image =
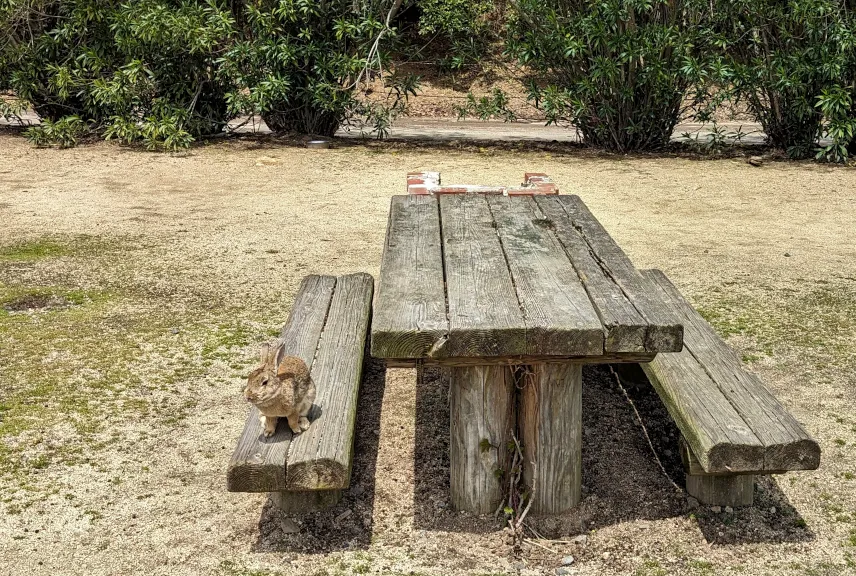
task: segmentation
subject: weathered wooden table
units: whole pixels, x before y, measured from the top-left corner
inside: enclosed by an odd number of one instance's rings
[[[524,478],[533,489],[533,512],[559,513],[579,503],[581,471],[581,368],[584,363],[645,362],[660,352],[681,351],[684,332],[651,286],[577,196],[511,196],[468,194],[464,195],[393,196],[371,333],[371,352],[391,366],[449,366],[451,385],[450,489],[454,507],[479,513],[494,512],[503,495],[500,479],[508,466],[513,433],[521,441],[526,464]]]

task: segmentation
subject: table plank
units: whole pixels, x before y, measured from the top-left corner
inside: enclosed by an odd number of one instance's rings
[[[534,198],[545,219],[551,223],[555,233],[568,255],[588,295],[598,312],[605,334],[604,351],[608,353],[636,353],[645,351],[645,340],[648,324],[622,289],[598,262],[593,255],[590,246],[574,227],[557,196],[543,196]]]
[[[646,332],[645,349],[650,352],[670,352],[681,351],[683,344],[683,327],[677,320],[667,304],[658,298],[651,285],[634,266],[628,257],[593,215],[578,196],[555,196],[574,226],[591,248],[592,254],[604,270],[619,286],[649,324]]]
[[[491,196],[487,199],[506,258],[526,326],[526,353],[532,355],[601,355],[604,350],[604,333],[603,326],[573,266],[552,231],[546,226],[532,198],[520,197]]]
[[[526,326],[490,210],[484,195],[444,195],[439,198],[447,290],[449,323],[448,357],[496,356],[526,354]]]
[[[438,204],[433,196],[411,195],[392,197],[386,241],[382,262],[375,313],[372,324],[371,352],[373,356],[387,358],[414,358],[442,356],[449,331],[446,310]]]

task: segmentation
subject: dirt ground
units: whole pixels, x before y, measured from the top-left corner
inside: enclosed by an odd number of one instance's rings
[[[856,398],[856,171],[844,168],[770,161],[756,168],[739,159],[593,156],[574,149],[510,151],[496,148],[350,144],[326,151],[289,147],[273,140],[241,140],[200,147],[183,156],[148,153],[103,143],[70,150],[38,150],[13,134],[0,137],[0,574],[161,575],[553,575],[566,556],[574,557],[565,574],[663,576],[668,574],[833,575],[856,573]],[[676,459],[677,434],[650,388],[630,375],[622,379],[653,439],[653,453],[615,376],[605,369],[586,369],[584,376],[584,499],[578,509],[562,517],[533,520],[532,526],[549,540],[529,542],[515,555],[498,520],[451,512],[448,501],[448,409],[441,377],[369,363],[361,391],[352,487],[339,506],[298,520],[300,533],[284,534],[283,519],[263,495],[226,493],[224,472],[248,410],[239,392],[261,342],[277,332],[287,317],[299,280],[308,273],[378,272],[390,196],[404,191],[406,171],[440,170],[445,183],[517,184],[525,171],[546,171],[566,193],[579,194],[639,267],[661,267],[823,446],[822,466],[816,471],[757,478],[754,508],[720,512],[688,503]]]

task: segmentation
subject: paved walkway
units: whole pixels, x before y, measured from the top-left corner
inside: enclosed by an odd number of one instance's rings
[[[389,137],[396,140],[433,141],[445,141],[562,142],[575,143],[581,141],[578,132],[572,128],[556,126],[545,126],[543,122],[520,121],[508,123],[496,121],[457,120],[453,118],[422,118],[402,117],[390,128]],[[719,129],[724,132],[726,141],[733,142],[737,140],[737,134],[744,134],[740,140],[743,144],[760,145],[764,143],[764,135],[759,125],[754,123],[730,123],[719,124]],[[672,141],[685,141],[687,133],[705,143],[712,133],[712,127],[708,124],[687,123],[678,125],[672,137]],[[245,117],[232,121],[229,126],[239,133],[271,133],[262,120]],[[35,113],[30,112],[24,115],[21,122],[25,125],[37,125],[40,121]],[[361,138],[360,130],[354,129],[349,131],[341,130],[336,135],[343,138]],[[0,118],[0,126],[11,124]]]

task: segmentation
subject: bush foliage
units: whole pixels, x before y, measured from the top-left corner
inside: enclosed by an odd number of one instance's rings
[[[272,129],[326,135],[357,120],[382,135],[416,89],[416,79],[387,74],[390,40],[415,55],[431,43],[446,53],[441,69],[454,72],[480,59],[504,25],[507,33],[506,54],[522,63],[530,76],[529,95],[550,121],[572,124],[589,144],[617,151],[655,149],[667,145],[676,123],[691,114],[705,121],[720,101],[740,101],[762,125],[771,143],[795,157],[813,156],[841,163],[856,152],[856,0],[510,0],[165,0],[0,0],[0,92],[18,96],[17,105],[0,98],[0,116],[14,114],[23,106],[33,106],[44,122],[27,133],[36,144],[70,146],[89,133],[154,148],[177,149],[223,130],[229,121],[243,114],[261,115]],[[505,94],[495,89],[489,97],[467,99],[460,112],[512,119]],[[407,9],[418,16],[419,34],[398,38],[396,15]],[[367,97],[370,85],[381,78],[388,92]]]
[[[856,29],[853,11],[856,3],[848,7],[844,0],[732,0],[723,15],[723,31],[729,40],[728,49],[732,73],[726,78],[738,97],[743,99],[762,126],[771,144],[785,150],[793,157],[804,157],[814,154],[836,161],[846,160],[848,145],[852,142],[856,125],[854,60],[856,56]],[[827,135],[833,142],[818,150],[818,139]]]
[[[380,41],[393,35],[386,22],[391,9],[399,5],[390,0],[136,0],[129,2],[110,0],[0,0],[0,91],[9,91],[30,104],[46,122],[29,132],[35,143],[70,145],[89,130],[126,142],[141,142],[151,148],[180,149],[199,137],[221,132],[229,120],[244,113],[261,114],[274,129],[329,135],[355,113],[382,130],[415,87],[411,79],[393,79],[390,99],[369,104],[354,98],[356,90],[382,63]]]
[[[567,121],[579,130],[585,142],[614,151],[642,150],[662,147],[668,143],[675,126],[687,108],[703,100],[715,72],[724,65],[719,48],[723,40],[711,24],[708,0],[518,0],[510,27],[509,52],[534,71],[537,80],[532,82],[530,96],[545,113],[549,122]]]

